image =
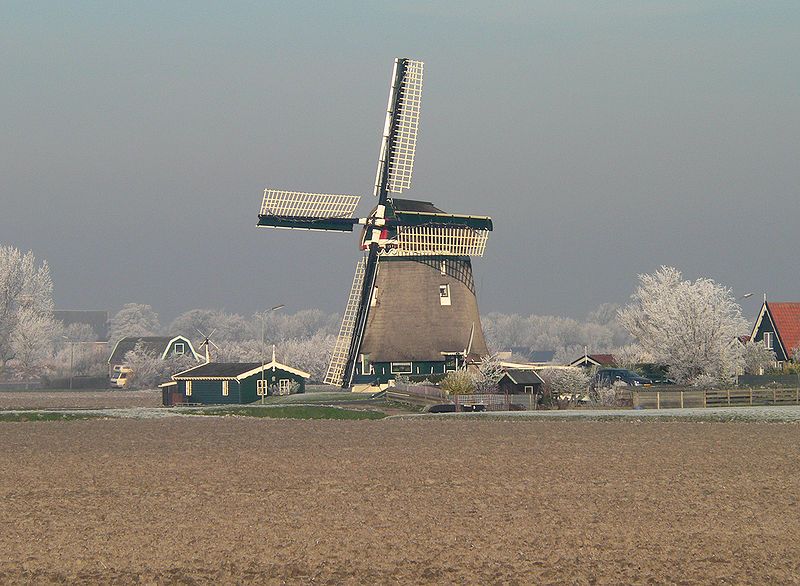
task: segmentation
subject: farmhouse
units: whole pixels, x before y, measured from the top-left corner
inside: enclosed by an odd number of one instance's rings
[[[792,360],[794,355],[800,348],[800,302],[769,302],[765,299],[754,326],[751,337],[754,342],[762,342],[766,348],[774,351],[776,359],[776,366],[781,367],[784,363]]]
[[[308,373],[277,362],[273,359],[270,363],[206,363],[173,375],[171,381],[160,385],[162,389],[162,401],[165,406],[187,403],[208,404],[242,404],[255,402],[260,396],[268,394],[304,393],[306,381],[312,375]]]
[[[125,365],[125,357],[127,353],[134,350],[138,347],[147,353],[165,360],[171,357],[189,355],[197,361],[201,360],[200,356],[194,349],[189,339],[183,336],[157,336],[135,337],[124,337],[116,343],[108,361],[109,367],[109,376],[113,376],[114,368]]]

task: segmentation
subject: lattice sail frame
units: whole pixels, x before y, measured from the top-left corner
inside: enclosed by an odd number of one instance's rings
[[[265,215],[307,218],[344,218],[352,216],[360,200],[360,196],[331,194],[309,193],[269,189],[265,189],[261,207],[260,215]]]
[[[442,255],[467,256],[483,256],[488,239],[488,231],[456,226],[400,226],[397,231],[397,246],[388,253],[394,256],[419,256]]]
[[[395,113],[395,126],[388,168],[387,191],[394,193],[399,193],[411,187],[411,183],[420,116],[422,93],[424,64],[420,61],[407,60],[404,75],[399,88],[400,95]]]

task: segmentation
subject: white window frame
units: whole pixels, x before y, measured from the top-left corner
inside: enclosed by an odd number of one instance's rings
[[[226,397],[229,396],[229,381],[227,380],[223,380],[221,389],[222,391],[222,396]]]
[[[525,385],[524,388],[524,392],[527,393],[532,394],[533,392],[534,387],[531,385]]]
[[[440,263],[440,273],[442,276],[446,276],[447,272],[447,267],[446,260],[441,260]]]
[[[192,381],[188,380],[186,381],[185,382],[185,396],[189,397],[192,396]]]
[[[178,355],[184,355],[186,351],[185,347],[185,343],[181,342],[176,342],[174,345],[174,353]]]
[[[447,306],[451,305],[451,301],[450,286],[449,284],[441,284],[439,287],[439,293],[440,305]]]
[[[773,332],[764,332],[763,337],[764,346],[766,349],[773,350],[774,348],[774,339]]]
[[[413,367],[412,362],[392,362],[390,365],[390,370],[391,374],[413,374]],[[407,364],[407,370],[405,369]]]
[[[268,380],[261,378],[257,380],[257,396],[265,396],[269,393],[267,392],[268,388]]]
[[[278,379],[278,389],[279,395],[288,395],[289,393],[291,383],[291,379]]]

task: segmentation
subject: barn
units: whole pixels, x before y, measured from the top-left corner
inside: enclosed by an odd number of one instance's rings
[[[311,374],[274,361],[267,363],[206,363],[173,375],[171,381],[161,385],[163,404],[167,406],[181,404],[243,404],[255,402],[263,395],[299,393],[305,392],[305,385]]]

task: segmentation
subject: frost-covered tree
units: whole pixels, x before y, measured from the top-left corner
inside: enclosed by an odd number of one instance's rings
[[[132,370],[131,380],[128,384],[129,389],[155,389],[157,385],[170,379],[171,375],[197,365],[193,358],[187,355],[179,356],[173,356],[164,360],[159,356],[147,352],[140,343],[135,348],[125,355],[125,362]]]
[[[639,275],[640,283],[629,304],[620,313],[620,322],[637,341],[640,347],[652,357],[654,362],[666,365],[671,376],[681,383],[692,383],[702,375],[704,381],[710,377],[722,381],[731,379],[743,364],[742,347],[737,338],[747,327],[731,290],[707,278],[700,278],[694,281],[683,280],[679,270],[664,266],[652,274]]]
[[[545,393],[555,400],[561,403],[574,404],[578,402],[584,395],[587,391],[590,378],[589,372],[583,368],[572,367],[570,368],[547,368],[538,372],[545,384]]]
[[[227,313],[223,311],[204,309],[193,309],[182,314],[172,321],[168,330],[170,335],[176,335],[180,334],[198,342],[203,342],[198,330],[209,336],[213,331],[213,340],[218,344],[229,342],[240,342],[254,337],[253,325],[240,315]]]
[[[475,392],[480,393],[496,393],[498,390],[498,384],[503,375],[503,370],[500,358],[494,353],[483,357],[477,366],[476,370],[472,372],[475,386]]]
[[[149,336],[158,335],[161,328],[158,316],[151,306],[144,304],[129,303],[124,305],[120,311],[116,313],[109,323],[109,339],[111,346],[124,337],[133,336]]]
[[[0,370],[10,360],[15,358],[27,367],[32,367],[35,362],[52,350],[53,338],[57,328],[53,318],[52,282],[48,265],[45,260],[38,264],[32,252],[23,253],[17,248],[10,246],[0,246]]]

